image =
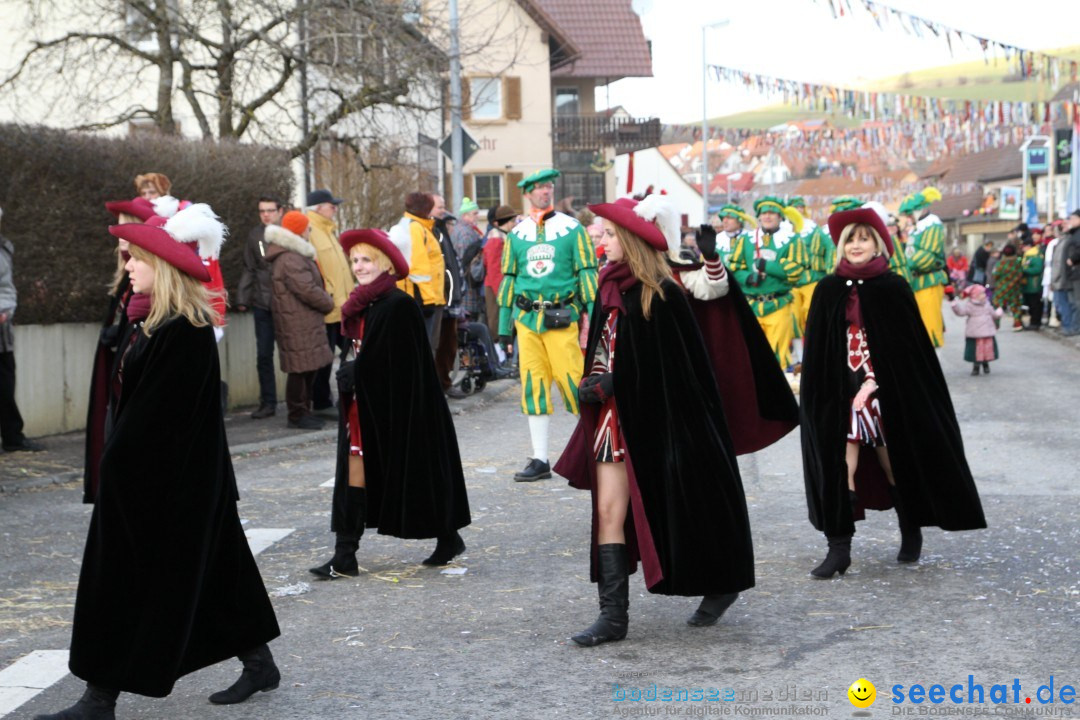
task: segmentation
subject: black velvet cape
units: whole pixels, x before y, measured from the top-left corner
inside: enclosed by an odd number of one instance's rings
[[[114,427],[107,440],[102,459],[98,497],[92,515],[77,594],[69,665],[73,674],[95,685],[156,697],[169,695],[177,678],[266,643],[280,634],[275,615],[237,515],[237,491],[221,413],[219,360],[213,330],[177,318],[157,329],[148,339],[142,332],[123,362],[123,381]]]
[[[864,508],[885,510],[893,507],[886,481],[872,449],[862,448],[856,477],[857,507],[853,509],[848,498],[845,448],[851,401],[847,366],[846,303],[851,287],[857,288],[871,360],[875,372],[885,440],[900,498],[919,526],[937,526],[946,530],[978,529],[986,526],[980,501],[965,455],[960,431],[943,373],[922,321],[910,285],[890,271],[849,286],[847,280],[831,273],[819,282],[813,295],[806,329],[801,387],[801,424],[805,487],[811,524],[828,535],[853,534],[855,520],[862,519]]]
[[[798,404],[768,342],[741,289],[728,272],[728,292],[722,297],[706,301],[687,296],[712,362],[736,454],[741,455],[756,452],[776,442],[794,429],[799,421]],[[700,264],[671,264],[675,272],[698,269]]]
[[[640,558],[648,591],[658,594],[692,596],[740,591],[755,585],[752,543],[744,491],[716,380],[698,326],[683,289],[673,281],[664,281],[665,300],[655,297],[649,321],[642,314],[640,283],[621,296],[626,310],[620,313],[617,326],[614,391],[626,452],[626,465],[630,486],[630,502],[625,533],[633,573]],[[600,406],[582,403],[580,421],[555,468],[574,487],[593,491],[591,579],[597,582],[597,547],[596,464],[592,449]],[[586,359],[593,358],[607,317],[598,301],[593,310]]]
[[[116,348],[99,340],[93,362],[87,418],[84,457],[84,503],[91,504],[95,501],[99,481],[100,461],[107,433],[107,426],[111,424],[110,417],[113,379],[115,375]],[[126,347],[125,343],[128,339],[128,321],[123,301],[129,287],[130,282],[126,272],[115,295],[111,296],[102,331],[116,325],[115,337],[119,347]]]
[[[415,539],[437,537],[468,525],[471,519],[457,439],[450,410],[438,379],[421,312],[415,301],[396,287],[365,309],[364,337],[354,365],[354,378],[360,423],[368,504],[366,527],[378,529],[379,534]],[[339,422],[336,475],[332,516],[332,531],[346,530],[345,514],[347,494],[349,441],[344,422]]]

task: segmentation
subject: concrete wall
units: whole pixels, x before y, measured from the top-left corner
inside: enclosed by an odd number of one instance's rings
[[[25,423],[25,434],[32,437],[74,431],[84,429],[88,405],[90,379],[100,328],[98,324],[83,324],[29,325],[15,327],[15,352],[17,372],[16,400]],[[258,404],[259,391],[256,364],[256,350],[253,315],[248,313],[230,315],[225,337],[218,346],[223,378],[230,386],[230,407]],[[285,375],[277,370],[278,399],[283,401]]]

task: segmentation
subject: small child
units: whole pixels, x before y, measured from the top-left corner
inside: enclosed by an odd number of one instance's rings
[[[966,341],[964,355],[965,361],[973,363],[972,375],[976,376],[980,374],[980,366],[986,374],[990,373],[989,362],[998,359],[998,350],[995,337],[997,329],[996,319],[1003,315],[1003,308],[993,308],[987,301],[985,286],[975,284],[969,286],[963,291],[961,300],[953,299],[950,304],[954,315],[966,317],[965,333]]]

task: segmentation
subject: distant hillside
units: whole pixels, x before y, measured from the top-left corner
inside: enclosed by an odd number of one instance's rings
[[[1015,74],[1014,64],[999,58],[987,62],[975,61],[915,71],[898,76],[855,83],[855,89],[885,92],[901,92],[915,95],[950,98],[1019,101],[1048,101],[1059,88],[1041,80],[1025,81]],[[717,127],[763,129],[785,122],[816,119],[828,119],[832,124],[842,127],[857,127],[861,122],[841,115],[801,110],[781,104],[755,110],[713,118],[710,123]],[[1045,52],[1080,62],[1080,45]],[[1061,78],[1063,85],[1070,79],[1065,75]]]

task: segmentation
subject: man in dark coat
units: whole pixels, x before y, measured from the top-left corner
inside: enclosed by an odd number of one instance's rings
[[[262,419],[275,415],[277,402],[276,383],[274,368],[274,327],[271,309],[272,295],[270,266],[265,257],[267,248],[264,234],[267,226],[279,224],[283,215],[283,209],[279,200],[270,196],[259,197],[258,208],[260,224],[251,229],[243,249],[243,269],[238,289],[237,310],[244,312],[250,308],[254,317],[256,340],[257,367],[260,389],[259,407],[250,415],[254,419]]]

